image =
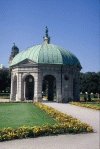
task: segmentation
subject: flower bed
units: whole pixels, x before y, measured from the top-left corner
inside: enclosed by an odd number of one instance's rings
[[[73,133],[86,132],[90,132],[94,131],[92,129],[92,127],[85,123],[83,123],[77,119],[72,117],[73,116],[68,115],[58,111],[59,110],[56,110],[53,108],[38,102],[33,103],[36,105],[44,111],[53,118],[59,122],[56,126],[60,127],[59,126],[63,129],[64,132]]]
[[[80,121],[66,114],[64,114],[50,107],[38,102],[34,102],[34,104],[40,108],[53,118],[59,123],[57,124],[51,125],[47,124],[42,126],[32,126],[34,127],[23,126],[16,129],[10,128],[10,127],[2,129],[0,132],[0,141],[10,140],[13,139],[17,139],[30,137],[45,136],[57,134],[72,133],[89,132],[93,132],[93,131],[92,127],[85,123],[83,123]]]
[[[77,106],[79,106],[89,108],[97,110],[100,110],[100,106],[94,105],[94,103],[88,103],[76,102],[71,102],[69,103]],[[99,102],[99,104],[100,104],[100,103]]]

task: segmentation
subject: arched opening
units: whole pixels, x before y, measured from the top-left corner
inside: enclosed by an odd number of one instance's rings
[[[46,75],[43,80],[42,87],[43,96],[45,96],[46,97],[48,101],[54,101],[56,98],[56,80],[54,76],[52,75]]]
[[[14,100],[16,100],[17,88],[17,76],[15,74],[13,82],[13,96]]]
[[[26,84],[25,91],[25,96],[26,100],[33,100],[34,96],[34,79],[32,75],[28,75],[25,79],[25,86]]]

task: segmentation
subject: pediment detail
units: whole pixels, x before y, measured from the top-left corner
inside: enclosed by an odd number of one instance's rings
[[[36,64],[38,63],[31,61],[33,60],[27,59],[26,59],[22,61],[17,65],[22,66],[31,66]]]

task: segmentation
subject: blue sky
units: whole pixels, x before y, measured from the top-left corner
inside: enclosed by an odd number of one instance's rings
[[[19,49],[21,51],[27,48],[28,47],[38,44],[42,44],[43,42],[43,37],[45,34],[45,27],[48,26],[49,31],[49,35],[51,38],[51,43],[57,45],[58,45],[68,50],[74,54],[76,55],[76,56],[79,60],[82,66],[83,67],[81,71],[84,72],[92,71],[96,72],[100,71],[100,58],[99,45],[100,47],[99,40],[99,8],[100,10],[99,0],[0,0],[0,64],[4,64],[7,68],[8,66],[8,62],[12,47],[14,42]]]

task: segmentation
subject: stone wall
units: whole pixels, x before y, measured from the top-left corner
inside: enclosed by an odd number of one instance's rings
[[[80,69],[75,66],[59,65],[53,64],[55,65],[45,64],[46,65],[41,64],[29,63],[25,64],[22,63],[12,68],[11,85],[11,95],[10,100],[15,100],[17,101],[26,100],[25,97],[25,80],[26,76],[31,75],[33,76],[34,80],[34,96],[33,100],[36,101],[41,101],[42,99],[42,86],[43,78],[47,75],[51,75],[55,77],[56,81],[56,101],[59,102],[63,102],[65,103],[70,101],[74,99],[74,100],[78,100],[79,96],[79,73]],[[73,90],[73,85],[74,85],[74,89]],[[74,81],[74,84],[73,83]]]

